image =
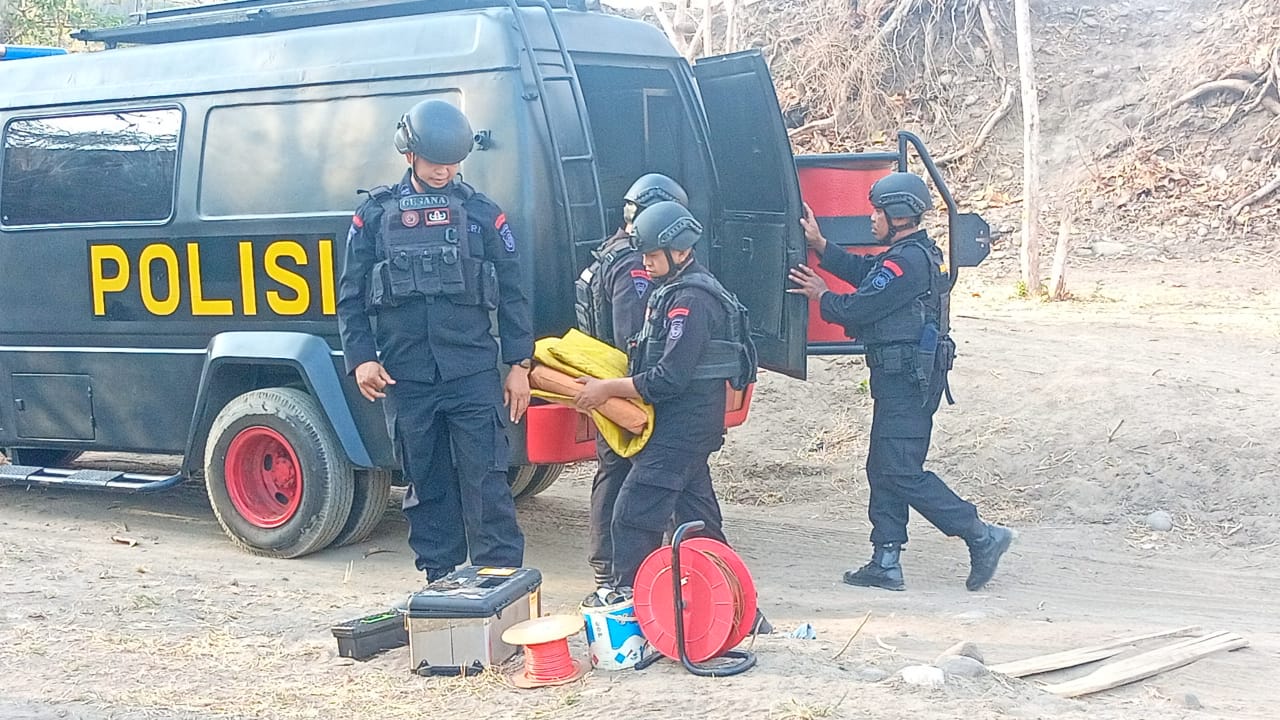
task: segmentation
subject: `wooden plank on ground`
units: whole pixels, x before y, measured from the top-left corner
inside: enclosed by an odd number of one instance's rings
[[[1074,667],[1117,655],[1138,642],[1154,639],[1183,636],[1201,630],[1196,626],[1187,626],[1175,629],[1120,638],[1102,644],[1071,650],[1037,656],[1017,661],[991,666],[989,670],[1011,677],[1022,677]]]
[[[1234,633],[1223,632],[1187,641],[1180,641],[1103,666],[1083,677],[1044,687],[1047,691],[1062,697],[1076,697],[1109,689],[1147,678],[1169,670],[1184,666],[1210,654],[1239,649],[1248,646],[1247,640]]]

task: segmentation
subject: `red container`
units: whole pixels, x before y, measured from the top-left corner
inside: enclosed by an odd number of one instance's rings
[[[797,171],[802,197],[819,220],[839,218],[865,218],[868,225],[872,207],[869,200],[870,187],[878,180],[893,171],[898,155],[890,153],[866,153],[843,155],[812,155],[796,157]],[[817,301],[810,301],[808,339],[810,343],[844,342],[848,340],[843,327],[822,320]],[[869,236],[865,238],[827,238],[859,254],[871,254],[881,251],[883,247],[869,244],[875,241]],[[808,262],[827,283],[831,290],[838,293],[848,293],[854,290],[853,286],[816,267],[819,261],[815,252],[809,251]]]
[[[569,407],[552,403],[529,406],[526,415],[526,454],[530,464],[562,464],[595,458],[595,444],[596,430],[590,418]]]
[[[597,431],[590,417],[569,407],[553,403],[530,405],[526,414],[526,453],[529,464],[564,464],[595,458],[595,440]],[[749,385],[745,390],[736,391],[726,383],[725,427],[737,427],[747,420],[754,385]]]
[[[754,384],[748,386],[743,390],[739,391],[734,389],[726,383],[726,401],[725,424],[727,428],[740,426],[747,420]]]

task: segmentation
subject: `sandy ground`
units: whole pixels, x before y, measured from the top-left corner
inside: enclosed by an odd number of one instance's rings
[[[735,718],[1273,718],[1280,714],[1280,518],[1278,508],[1280,304],[1273,265],[1243,262],[1080,268],[1071,281],[1079,300],[1052,305],[1012,298],[1012,281],[967,277],[956,293],[954,331],[962,351],[952,380],[959,404],[939,412],[932,466],[993,518],[1016,526],[1022,534],[994,582],[982,593],[965,592],[966,549],[915,518],[905,564],[909,592],[893,593],[842,586],[840,572],[866,560],[864,459],[869,408],[864,369],[856,359],[813,359],[808,384],[764,375],[751,417],[714,460],[730,534],[757,578],[762,606],[783,633],[754,642],[760,665],[739,678],[701,680],[664,661],[644,672],[594,673],[564,688],[519,692],[493,674],[465,680],[412,677],[404,648],[363,663],[338,658],[329,625],[383,608],[417,586],[401,516],[392,510],[371,542],[291,561],[260,559],[237,552],[222,536],[199,486],[146,498],[0,488],[0,718],[368,718],[452,716],[519,718],[678,717]],[[894,673],[903,666],[931,660],[955,641],[974,640],[992,663],[1183,625],[1242,633],[1251,647],[1079,700],[1058,700],[1032,681],[953,678],[936,691],[907,687]],[[570,612],[590,587],[585,545],[588,463],[521,507],[530,564],[544,572],[545,610]],[[1153,533],[1144,521],[1156,509],[1175,516],[1173,532]],[[803,621],[816,626],[817,641],[784,636]],[[833,659],[867,611],[871,620],[841,657]],[[111,541],[113,535],[137,540],[133,547]]]

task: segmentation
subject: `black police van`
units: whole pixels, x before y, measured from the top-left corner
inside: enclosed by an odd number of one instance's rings
[[[757,51],[704,59],[691,66],[649,25],[557,0],[238,0],[217,5],[151,12],[122,27],[79,32],[78,39],[106,44],[106,51],[0,62],[0,445],[12,464],[0,466],[0,485],[56,485],[136,492],[162,491],[188,479],[203,480],[222,527],[237,545],[256,554],[290,558],[368,537],[384,513],[395,465],[383,417],[344,374],[335,318],[337,264],[359,188],[395,181],[404,168],[390,141],[399,115],[423,97],[441,98],[462,107],[478,132],[462,176],[503,205],[515,234],[531,247],[529,269],[537,336],[560,334],[574,325],[574,278],[592,259],[589,251],[621,223],[621,196],[635,178],[649,171],[669,174],[690,190],[691,208],[713,233],[700,251],[721,280],[749,306],[763,367],[803,379],[810,322],[804,297],[786,294],[786,269],[805,258],[797,171],[766,65]],[[580,414],[553,404],[537,404],[513,431],[512,492],[528,496],[549,487],[566,463],[592,456],[593,427]],[[169,477],[67,466],[87,450],[182,454],[181,471]],[[869,181],[847,191],[864,198],[870,181],[906,160],[906,137],[899,153],[816,159],[815,168],[852,167]],[[727,408],[731,424],[745,419],[749,397]],[[822,342],[820,352],[856,351],[848,342]]]

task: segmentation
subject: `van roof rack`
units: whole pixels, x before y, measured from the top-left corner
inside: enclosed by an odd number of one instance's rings
[[[71,37],[86,42],[101,42],[110,48],[122,44],[159,44],[199,39],[264,33],[313,26],[348,23],[383,18],[491,7],[508,7],[508,2],[489,0],[232,0],[209,5],[181,7],[147,12],[145,7],[131,14],[131,23],[116,27],[78,30]],[[551,7],[585,11],[598,8],[598,0],[546,0]],[[542,6],[544,2],[517,0],[518,5]]]

